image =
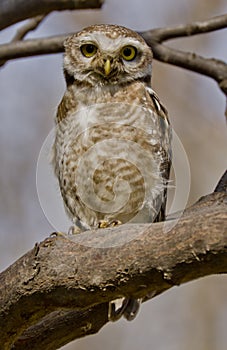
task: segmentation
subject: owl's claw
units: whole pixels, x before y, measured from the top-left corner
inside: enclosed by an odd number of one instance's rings
[[[123,223],[119,220],[114,220],[110,221],[104,220],[100,220],[98,224],[98,228],[103,228],[114,227],[122,224]]]
[[[114,220],[109,223],[109,227],[114,227],[122,224],[123,223],[119,220]]]
[[[123,316],[129,321],[133,320],[136,316],[139,310],[142,300],[142,299],[121,298],[109,302],[108,315],[108,319],[113,322],[118,320]]]
[[[50,235],[50,237],[68,237],[70,235],[74,235],[82,232],[82,231],[78,226],[74,225],[72,226],[70,226],[67,233],[62,232],[60,231],[52,232]]]
[[[69,227],[68,231],[68,235],[73,235],[78,234],[84,231],[79,227],[77,225],[73,225]]]
[[[98,228],[107,228],[109,224],[109,222],[105,220],[100,220],[98,224]]]
[[[133,320],[136,316],[139,310],[142,300],[143,299],[128,299],[128,302],[125,309],[124,310],[123,314],[125,318],[129,321]]]
[[[50,235],[50,237],[67,237],[67,234],[63,232],[59,231],[55,231],[57,232],[52,232]]]
[[[128,299],[124,298],[118,298],[120,299],[116,299],[110,302],[109,301],[108,314],[108,319],[113,322],[114,322],[120,319],[122,316],[123,315],[128,303]]]

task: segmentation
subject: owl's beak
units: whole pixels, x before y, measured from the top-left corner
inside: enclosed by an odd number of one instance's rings
[[[111,70],[111,64],[110,59],[107,59],[104,65],[104,67],[105,75],[108,76],[110,74]]]

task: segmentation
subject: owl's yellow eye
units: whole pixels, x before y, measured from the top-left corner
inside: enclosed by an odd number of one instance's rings
[[[93,56],[94,56],[97,51],[97,47],[95,45],[91,44],[85,44],[83,45],[82,45],[80,49],[81,49],[82,54],[86,57],[89,58]]]
[[[121,57],[122,56],[124,60],[129,61],[131,61],[135,58],[137,54],[137,49],[135,47],[131,46],[126,46],[122,49],[121,53]]]

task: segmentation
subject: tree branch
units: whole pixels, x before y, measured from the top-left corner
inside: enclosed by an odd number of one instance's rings
[[[179,221],[171,219],[166,223],[127,225],[111,229],[93,231],[74,236],[57,235],[48,238],[22,257],[0,275],[0,338],[3,349],[49,350],[58,348],[72,340],[96,332],[108,322],[107,313],[109,301],[122,296],[149,299],[172,287],[207,275],[227,272],[227,253],[226,249],[227,215],[226,172],[216,188],[214,193],[204,197],[185,211]],[[227,27],[227,14],[209,20],[171,28],[160,28],[140,33],[151,47],[156,59],[200,73],[215,79],[224,93],[227,94],[227,65],[220,60],[206,59],[197,55],[169,48],[161,44],[166,40],[199,34]],[[2,0],[0,7],[0,30],[23,19],[39,15],[45,15],[54,10],[89,8],[100,8],[103,0],[40,0],[16,0],[17,7],[14,0]],[[61,52],[66,35],[49,38],[22,41],[27,32],[36,27],[39,23],[36,18],[36,22],[28,22],[16,35],[13,42],[0,46],[0,60],[6,61],[15,58]],[[167,234],[162,227],[168,223],[176,224]]]
[[[65,345],[74,340],[88,335],[97,333],[108,321],[108,303],[103,303],[81,311],[76,310],[66,311],[56,311],[51,313],[45,317],[37,324],[31,327],[23,333],[21,337],[18,339],[14,345],[13,350],[55,350]]]
[[[186,210],[184,214],[172,229],[167,233],[163,231],[163,223],[125,225],[112,229],[106,229],[89,232],[74,236],[58,236],[48,238],[18,260],[0,275],[0,338],[5,350],[14,344],[14,349],[55,349],[73,339],[97,332],[107,321],[107,303],[111,300],[123,296],[147,299],[159,294],[172,287],[207,275],[227,272],[226,234],[227,230],[227,196],[225,192],[216,192],[205,197]],[[129,240],[127,244],[122,243],[122,239]],[[67,327],[70,322],[74,327]]]
[[[162,43],[163,41],[175,38],[205,33],[215,30],[224,29],[227,25],[227,15],[223,15],[208,20],[170,28],[160,28],[140,33],[152,49],[154,56],[154,58],[160,61],[178,66],[207,76],[212,78],[216,81],[223,92],[227,95],[227,64],[221,60],[213,59],[207,59],[193,53],[184,52],[164,46]],[[63,52],[63,43],[68,35],[63,35],[47,38],[35,39],[0,45],[0,60],[8,60],[22,57]]]
[[[167,28],[160,28],[141,33],[141,34],[152,49],[155,58],[160,61],[187,69],[204,75],[214,79],[217,83],[224,94],[227,96],[227,64],[221,60],[213,59],[207,59],[194,53],[179,51],[181,50],[172,49],[162,44],[165,41],[182,37],[207,33],[215,30],[219,30],[227,27],[227,15],[223,15],[199,22],[195,22],[190,24]],[[225,113],[227,119],[227,102]]]
[[[0,6],[0,30],[1,30],[11,25],[23,20],[40,15],[45,15],[53,11],[71,10],[88,9],[95,9],[100,8],[105,0],[28,0],[2,0]]]
[[[202,22],[195,22],[190,24],[173,27],[160,28],[140,33],[152,49],[155,58],[163,62],[171,64],[205,75],[214,79],[219,85],[219,86],[226,96],[227,94],[227,64],[221,60],[213,59],[207,59],[193,53],[185,52],[170,48],[162,44],[165,41],[182,37],[206,33],[216,30],[222,29],[227,27],[227,15],[221,15]]]
[[[20,28],[17,31],[15,35],[12,40],[12,42],[15,42],[19,40],[23,40],[26,35],[31,31],[36,29],[46,16],[47,15],[39,15],[41,16],[37,16],[33,18],[32,18]]]
[[[162,43],[160,42],[166,41],[171,39],[175,39],[181,37],[197,35],[198,34],[202,34],[218,30],[223,29],[227,27],[227,14],[223,15],[222,15],[211,18],[211,19],[198,22],[195,22],[184,25],[180,25],[176,27],[167,27],[155,29],[155,31],[156,41]]]
[[[69,36],[67,35],[63,35],[59,36],[55,36],[47,38],[31,39],[23,41],[19,41],[0,45],[0,60],[7,60],[19,58],[35,56],[38,55],[51,54],[63,52],[63,44],[64,40]]]

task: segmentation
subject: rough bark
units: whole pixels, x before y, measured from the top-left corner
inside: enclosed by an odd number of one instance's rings
[[[123,296],[148,299],[157,295],[172,287],[207,275],[227,272],[227,197],[226,192],[215,192],[204,197],[191,207],[187,209],[182,217],[176,220],[175,226],[167,233],[163,228],[164,223],[124,225],[115,228],[88,232],[74,236],[57,235],[50,237],[38,244],[30,251],[12,265],[0,275],[0,338],[4,349],[9,349],[14,343],[14,349],[55,349],[71,340],[96,332],[107,322],[107,302]],[[167,223],[173,223],[174,218]]]
[[[70,341],[96,332],[108,322],[108,302],[119,297],[141,297],[145,301],[163,292],[172,287],[207,275],[227,272],[227,213],[226,172],[214,193],[203,198],[185,212],[181,218],[168,220],[169,224],[176,224],[167,232],[163,228],[166,223],[131,225],[126,225],[112,229],[94,231],[75,236],[53,235],[40,243],[0,274],[0,349],[46,350],[57,349]],[[21,20],[38,15],[20,28],[11,43],[0,46],[0,57],[2,66],[9,59],[63,51],[63,41],[66,36],[28,40],[23,40],[27,33],[36,28],[45,16],[53,10],[96,8],[100,8],[104,1],[100,0],[38,0],[2,0],[0,6],[0,30]],[[171,28],[160,28],[141,33],[152,49],[156,59],[206,75],[214,79],[226,95],[227,89],[227,64],[218,60],[201,57],[193,53],[182,52],[162,45],[166,40],[208,32],[227,27],[227,14],[209,20]]]

